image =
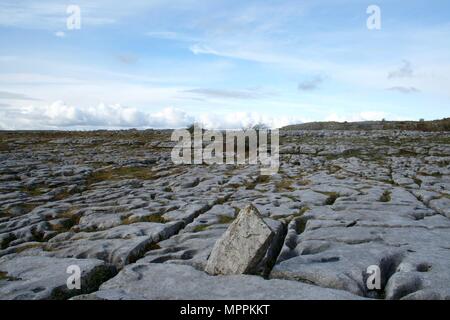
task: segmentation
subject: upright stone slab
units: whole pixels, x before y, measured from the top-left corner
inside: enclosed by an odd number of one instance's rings
[[[255,272],[259,263],[264,257],[274,235],[272,229],[268,226],[254,206],[250,205],[241,210],[234,222],[230,225],[228,229],[216,243],[208,259],[205,271],[210,274],[214,275],[249,274]]]

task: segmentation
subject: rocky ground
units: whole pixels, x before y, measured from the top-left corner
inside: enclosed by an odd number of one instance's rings
[[[52,132],[1,132],[0,148],[0,299],[185,299],[450,299],[450,133],[410,131],[308,131],[290,130],[281,132],[281,165],[277,175],[261,176],[258,166],[206,165],[174,166],[170,158],[170,131],[140,131]],[[216,242],[225,232],[241,209],[250,204],[256,207],[274,233],[269,248],[252,275],[210,275],[205,272],[208,258]],[[82,285],[80,290],[66,288],[67,268],[77,264],[82,271]],[[381,290],[368,290],[366,268],[375,264],[381,269]]]

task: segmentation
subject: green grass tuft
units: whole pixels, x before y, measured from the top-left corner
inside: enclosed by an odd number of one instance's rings
[[[236,219],[234,218],[232,218],[228,216],[220,215],[219,218],[219,224],[227,224],[232,222]]]
[[[198,225],[194,227],[193,230],[194,233],[200,232],[205,230],[210,226],[208,225]]]

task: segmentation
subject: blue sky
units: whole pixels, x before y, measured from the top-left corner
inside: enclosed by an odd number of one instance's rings
[[[63,128],[180,127],[197,120],[209,127],[240,127],[263,122],[275,127],[297,122],[330,120],[345,121],[367,120],[432,119],[448,117],[450,109],[450,3],[446,1],[392,0],[386,1],[337,0],[255,1],[144,0],[66,1],[43,0],[39,1],[1,0],[0,10],[0,129]],[[81,8],[81,30],[67,30],[67,6],[73,4]],[[366,25],[368,5],[377,5],[381,11],[381,30],[369,30]]]

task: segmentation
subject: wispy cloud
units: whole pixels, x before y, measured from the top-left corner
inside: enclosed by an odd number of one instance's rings
[[[8,92],[2,91],[0,91],[0,99],[13,100],[26,100],[35,101],[40,99],[33,98],[26,95],[25,94]]]
[[[406,94],[417,93],[421,91],[414,87],[408,87],[396,86],[394,87],[388,88],[387,90],[400,92]]]
[[[299,83],[298,88],[299,91],[311,91],[319,88],[319,87],[322,83],[324,80],[322,76],[315,76],[315,77],[303,81]]]
[[[408,78],[412,77],[414,72],[413,69],[411,62],[403,59],[402,66],[400,67],[396,70],[392,71],[388,74],[388,78],[390,79],[399,78]]]
[[[211,89],[207,88],[200,88],[196,89],[184,90],[183,92],[205,97],[221,98],[226,99],[259,99],[267,97],[272,94],[263,90],[259,88],[240,90]]]
[[[197,55],[201,54],[205,54],[221,56],[228,56],[228,55],[224,53],[220,53],[220,52],[213,49],[206,45],[199,44],[195,44],[191,46],[190,45],[189,49],[193,54]]]

